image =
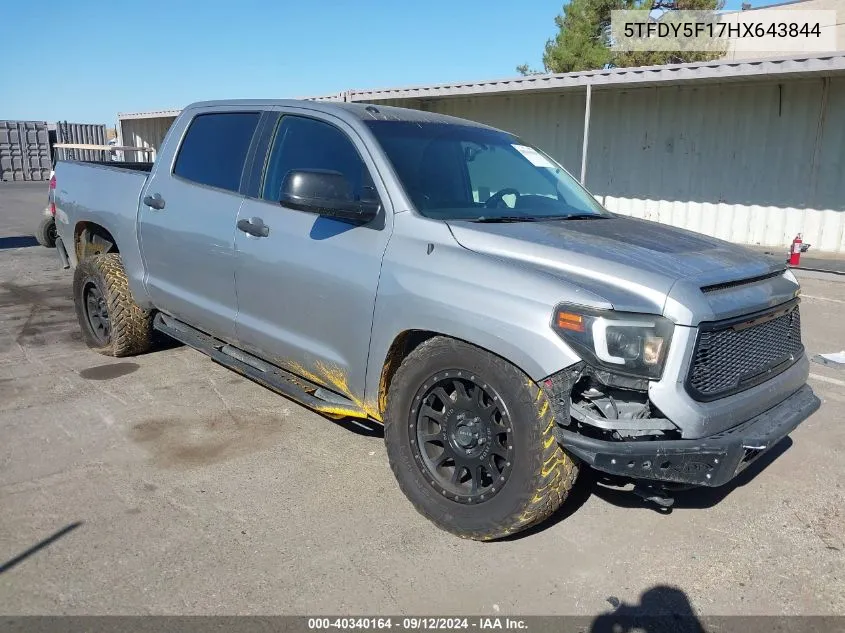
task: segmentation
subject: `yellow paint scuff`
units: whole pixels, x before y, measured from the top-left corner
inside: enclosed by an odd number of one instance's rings
[[[298,363],[287,363],[289,370],[315,384],[328,386],[349,398],[356,405],[357,409],[329,403],[314,408],[319,412],[361,418],[372,416],[370,409],[364,402],[351,393],[345,372],[339,367],[318,362],[314,366],[313,372]],[[377,419],[381,420],[380,415]]]

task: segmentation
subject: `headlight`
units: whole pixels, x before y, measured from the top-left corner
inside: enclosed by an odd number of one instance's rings
[[[673,323],[666,318],[656,315],[597,310],[580,306],[562,304],[556,308],[552,324],[554,330],[588,361],[616,373],[627,374],[658,380],[662,373],[673,330]]]

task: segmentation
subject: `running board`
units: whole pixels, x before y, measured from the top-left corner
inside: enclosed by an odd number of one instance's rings
[[[171,317],[160,312],[154,318],[153,325],[155,329],[209,356],[216,362],[302,405],[322,413],[362,418],[367,418],[368,414],[350,399],[260,359]]]

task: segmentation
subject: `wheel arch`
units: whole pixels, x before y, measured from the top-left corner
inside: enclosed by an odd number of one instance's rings
[[[381,370],[379,374],[377,393],[377,409],[379,417],[383,417],[386,408],[388,391],[392,380],[398,368],[406,357],[423,342],[435,336],[442,336],[442,334],[428,330],[404,330],[395,336],[381,362]]]
[[[108,229],[98,223],[89,221],[78,221],[74,227],[73,240],[77,261],[81,261],[94,255],[120,252],[116,240]]]
[[[490,345],[490,339],[486,341],[458,335],[445,329],[409,328],[396,333],[386,347],[386,352],[378,354],[377,362],[372,375],[368,374],[367,392],[377,394],[376,398],[366,398],[370,402],[375,401],[374,411],[369,413],[379,413],[379,419],[383,418],[386,409],[387,395],[392,380],[399,366],[421,344],[434,337],[444,337],[464,342],[496,356],[513,365],[534,380],[538,380],[552,373],[536,363],[526,355],[516,357],[500,345]],[[560,368],[579,359],[574,358],[568,363],[561,357],[563,364]]]
[[[144,268],[134,224],[128,221],[100,222],[91,217],[78,220],[73,225],[73,248],[68,248],[72,266],[76,267],[81,261],[94,255],[115,253],[120,255],[134,300],[145,309],[154,308],[144,284]]]

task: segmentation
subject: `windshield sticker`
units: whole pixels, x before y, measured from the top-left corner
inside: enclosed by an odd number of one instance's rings
[[[512,146],[535,166],[555,169],[557,166],[546,157],[535,149],[528,146],[513,144]]]

